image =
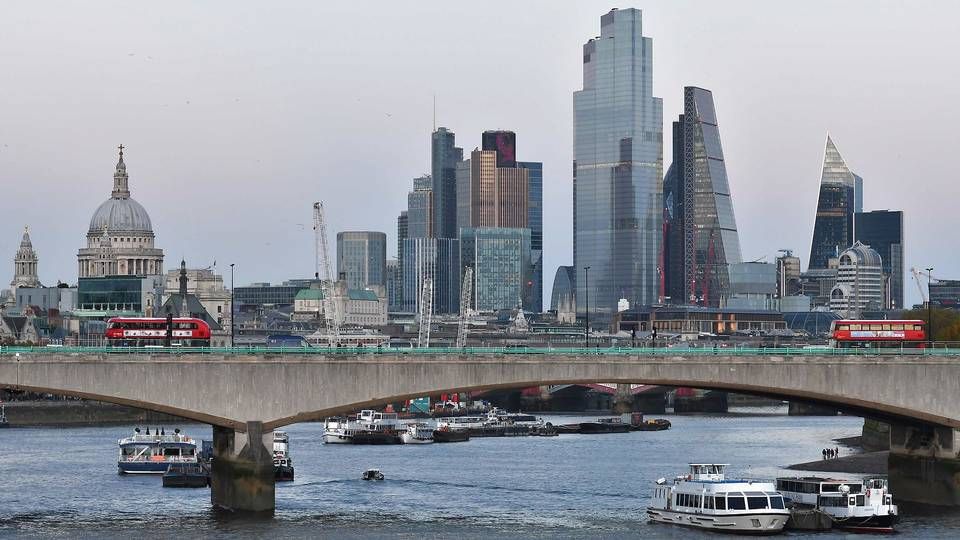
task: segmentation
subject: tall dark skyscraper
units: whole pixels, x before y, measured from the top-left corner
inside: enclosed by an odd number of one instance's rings
[[[457,238],[457,216],[456,173],[457,163],[463,160],[463,152],[461,148],[455,146],[455,134],[443,126],[432,133],[431,158],[431,168],[433,199],[433,225],[432,236],[439,238]]]
[[[602,16],[600,36],[586,42],[582,48],[583,89],[574,93],[574,164],[574,257],[577,312],[584,315],[588,294],[584,268],[589,267],[589,296],[591,320],[611,318],[616,312],[619,298],[625,298],[635,305],[647,305],[656,302],[660,291],[658,273],[663,205],[662,100],[653,96],[653,47],[651,39],[643,36],[641,10],[632,9],[612,10]]]
[[[722,299],[730,297],[729,265],[741,262],[741,252],[712,94],[709,90],[695,87],[684,87],[684,112],[673,125],[673,162],[664,181],[664,292],[674,304],[690,303],[712,307],[720,307]]]
[[[499,130],[497,131],[484,131],[482,135],[482,150],[487,151],[497,151],[497,159],[496,166],[502,168],[507,167],[511,168],[517,166],[516,139],[515,132]]]
[[[904,262],[903,258],[904,244],[903,211],[878,210],[869,212],[859,212],[855,214],[855,234],[856,240],[869,246],[880,254],[882,262],[882,269],[884,274],[889,277],[890,285],[887,305],[887,309],[904,309]]]
[[[518,166],[528,170],[528,226],[531,232],[531,262],[534,266],[531,305],[524,307],[534,312],[543,312],[543,300],[543,164],[539,162],[517,162]]]
[[[854,214],[862,210],[862,178],[851,171],[828,134],[825,150],[818,203],[808,269],[827,269],[829,259],[837,257],[839,253],[852,246],[855,240],[854,227]]]

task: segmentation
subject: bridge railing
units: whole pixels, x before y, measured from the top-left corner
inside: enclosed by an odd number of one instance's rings
[[[686,347],[623,347],[601,348],[569,347],[472,347],[459,348],[443,347],[410,348],[370,347],[306,347],[258,346],[220,347],[128,347],[8,346],[0,347],[0,357],[15,357],[20,355],[87,354],[177,356],[190,354],[235,356],[292,355],[343,356],[390,354],[427,356],[442,355],[542,355],[565,356],[602,355],[640,356],[820,356],[960,356],[960,343],[949,343],[927,348],[876,348],[784,347],[699,346]]]

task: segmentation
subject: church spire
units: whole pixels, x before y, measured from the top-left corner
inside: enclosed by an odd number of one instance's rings
[[[114,175],[114,184],[112,194],[112,199],[126,199],[130,198],[130,193],[128,185],[128,177],[123,157],[123,151],[124,147],[121,143],[119,146],[119,157]]]
[[[40,286],[38,278],[38,259],[36,251],[33,249],[32,242],[29,235],[29,228],[24,226],[24,231],[19,248],[14,258],[15,268],[14,278],[10,285],[15,292],[18,287],[35,287]]]

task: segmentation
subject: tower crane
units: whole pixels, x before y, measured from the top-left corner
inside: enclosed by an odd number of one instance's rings
[[[334,298],[334,280],[332,273],[326,232],[325,215],[322,202],[315,202],[313,206],[313,223],[315,235],[315,278],[320,281],[324,298],[323,302],[324,314],[329,336],[330,345],[334,346],[339,343],[340,325],[337,313],[337,304]],[[321,268],[323,272],[321,277]]]
[[[925,305],[929,302],[926,289],[925,291],[921,280],[921,276],[928,278],[928,286],[930,282],[940,282],[937,278],[933,277],[932,273],[912,267],[910,269],[924,305]]]
[[[433,301],[433,279],[428,277],[424,278],[420,292],[419,311],[419,322],[418,347],[430,347],[430,329],[432,321]]]
[[[472,267],[468,266],[465,269],[461,285],[460,304],[460,311],[458,325],[458,331],[456,343],[456,348],[462,348],[466,346],[467,330],[467,317],[471,301],[472,291],[473,271]]]

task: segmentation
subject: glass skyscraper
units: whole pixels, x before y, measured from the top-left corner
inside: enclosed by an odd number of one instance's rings
[[[428,238],[433,236],[433,217],[435,193],[433,191],[432,178],[428,175],[414,179],[414,190],[408,193],[407,228],[407,238]]]
[[[459,239],[419,238],[408,238],[403,241],[401,267],[403,312],[418,312],[419,293],[422,289],[424,279],[429,278],[433,279],[433,314],[455,314],[459,312],[460,276],[460,260]]]
[[[844,161],[832,139],[828,134],[825,148],[817,210],[808,269],[823,269],[828,267],[829,259],[838,257],[840,253],[853,245],[855,239],[854,228],[854,214],[862,210],[862,178],[852,172]]]
[[[531,303],[530,297],[533,290],[530,238],[530,230],[525,228],[478,227],[460,229],[460,258],[462,267],[472,267],[474,275],[473,300],[474,309],[487,312],[514,308],[521,304],[526,310]]]
[[[370,286],[387,287],[386,252],[387,236],[382,232],[360,231],[345,231],[337,234],[337,267],[338,277],[344,275],[348,289],[363,289]]]
[[[694,87],[684,87],[684,112],[673,125],[673,162],[664,181],[664,213],[663,293],[675,304],[689,303],[711,307],[721,307],[723,300],[730,297],[730,265],[741,263],[741,251],[712,94],[710,90]]]
[[[538,313],[543,311],[543,164],[539,162],[517,162],[518,166],[528,170],[528,218],[527,222],[531,237],[531,262],[534,266],[533,277],[534,284],[529,306],[524,306],[526,310]]]
[[[881,258],[883,272],[889,279],[889,292],[885,308],[890,309],[904,309],[904,262],[903,258],[904,248],[903,211],[878,210],[869,212],[859,212],[855,214],[855,239],[877,251]]]
[[[589,267],[589,296],[591,313],[600,319],[609,319],[616,311],[619,298],[625,298],[635,305],[648,305],[657,301],[659,289],[658,268],[661,240],[663,173],[662,140],[662,100],[653,96],[653,40],[642,35],[641,10],[632,9],[612,10],[602,16],[600,36],[583,45],[583,89],[574,93],[574,260],[576,271],[577,313],[585,313],[587,294],[584,267]]]
[[[443,126],[432,133],[431,156],[431,169],[433,200],[433,213],[432,218],[433,222],[432,235],[439,238],[457,238],[457,214],[456,173],[457,163],[463,160],[463,152],[461,148],[455,146],[455,134]]]

